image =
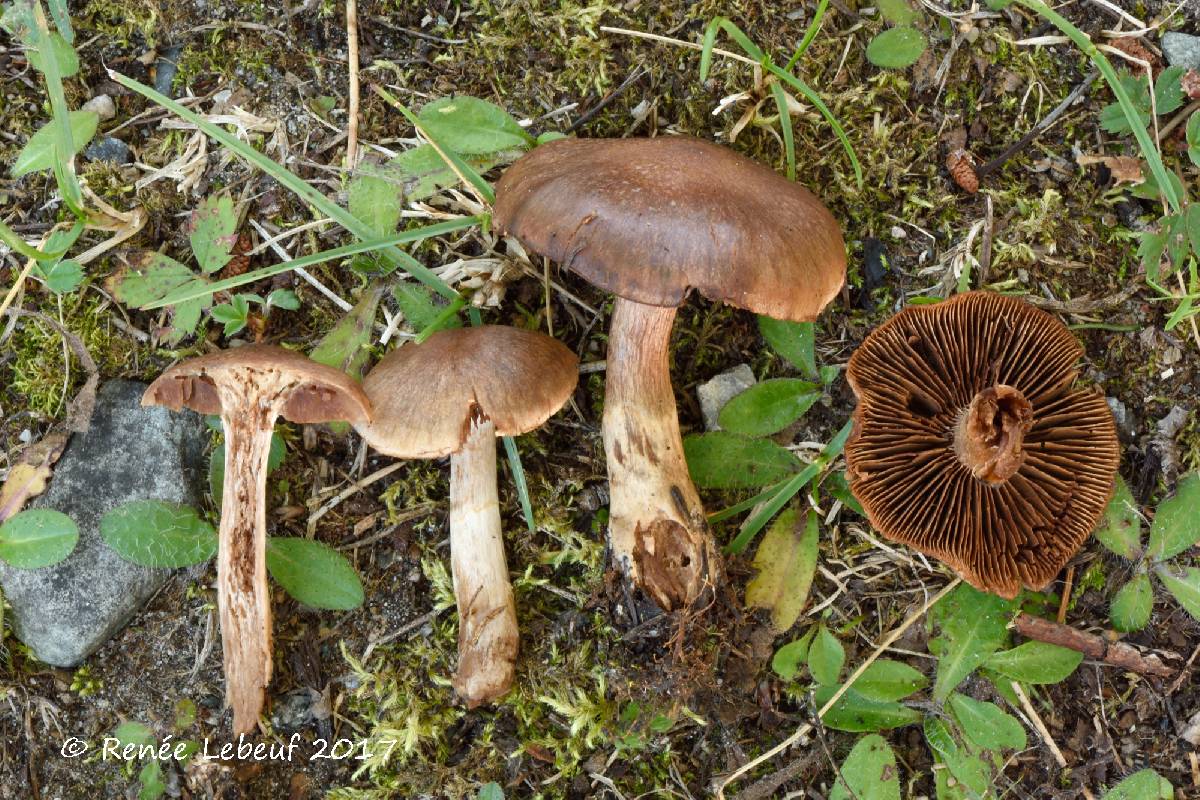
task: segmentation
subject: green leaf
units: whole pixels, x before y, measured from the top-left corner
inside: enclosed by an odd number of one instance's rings
[[[802,416],[821,396],[820,387],[814,383],[798,379],[780,378],[763,381],[748,388],[728,401],[719,413],[719,422],[722,428],[730,432],[750,436],[767,436],[781,430]]]
[[[225,461],[225,449],[223,443],[214,449],[211,455],[208,475],[210,492],[214,503],[219,509],[222,505]],[[275,471],[282,463],[286,455],[286,447],[283,439],[277,431],[272,434],[268,458],[268,473]]]
[[[935,607],[934,615],[943,636],[937,643],[940,650],[933,696],[936,701],[942,701],[976,668],[985,662],[1005,641],[1006,627],[1016,603],[979,591],[963,583]]]
[[[269,293],[266,301],[267,305],[287,310],[298,310],[300,306],[300,301],[294,291],[287,289],[277,289]]]
[[[1018,720],[1005,712],[993,703],[976,700],[956,692],[949,697],[949,704],[966,738],[980,748],[987,750],[998,751],[1005,748],[1022,750],[1026,745],[1026,735],[1024,729]]]
[[[204,283],[188,267],[163,254],[152,251],[140,251],[129,257],[129,269],[115,275],[110,281],[109,288],[117,299],[128,306],[140,308],[162,299],[172,292],[186,286]]]
[[[907,0],[878,0],[877,5],[884,18],[889,22],[895,25],[910,25],[920,17],[919,13],[910,6]]]
[[[220,270],[229,262],[233,248],[237,241],[236,227],[237,221],[231,198],[227,195],[206,197],[190,216],[186,229],[195,258],[202,271],[207,274]]]
[[[56,61],[61,78],[69,77],[77,73],[79,69],[79,60],[75,49],[57,32],[50,32],[49,37],[50,47],[53,57]],[[30,48],[27,52],[30,65],[44,73],[43,53],[40,48]]]
[[[139,773],[139,787],[138,800],[157,800],[165,794],[167,788],[165,784],[161,766],[157,760],[151,758],[142,768]]]
[[[506,112],[491,102],[468,96],[439,98],[426,104],[417,115],[422,128],[440,145],[463,155],[489,154],[512,149],[526,149],[536,141]]]
[[[1149,231],[1138,234],[1139,242],[1137,253],[1144,270],[1150,281],[1158,282],[1160,278],[1162,257],[1166,249],[1169,232],[1169,226],[1165,217],[1157,231]],[[1200,115],[1195,114],[1193,118],[1200,119]]]
[[[54,124],[50,123],[38,129],[30,138],[12,166],[12,177],[17,178],[29,173],[52,168],[55,164],[57,156],[56,140],[57,132]],[[99,122],[99,117],[95,112],[82,110],[70,111],[69,122],[74,152],[68,154],[68,158],[80,152],[94,136]]]
[[[459,178],[431,144],[423,144],[415,148],[403,152],[389,161],[385,168],[386,174],[393,175],[400,181],[404,189],[404,195],[409,200],[421,200],[427,198],[446,186],[451,186],[459,182]],[[495,165],[496,161],[492,156],[470,156],[463,159],[479,172],[486,172]]]
[[[803,375],[813,379],[818,377],[814,346],[814,323],[779,320],[759,314],[758,319],[759,330],[765,341],[778,353],[799,369]]]
[[[324,337],[310,355],[314,361],[334,368],[359,378],[370,354],[367,348],[372,339],[372,329],[383,291],[381,284],[372,284],[367,288],[351,310]]]
[[[224,335],[228,337],[233,335],[245,328],[248,322],[250,310],[249,304],[244,295],[236,295],[231,298],[231,302],[226,304],[220,304],[212,308],[211,315],[214,320],[224,324]]]
[[[477,800],[504,800],[504,794],[500,785],[494,782],[490,782],[481,787],[477,795]]]
[[[1187,153],[1194,166],[1200,166],[1200,115],[1193,114],[1189,117],[1186,129],[1186,139],[1188,147]]]
[[[1100,800],[1174,800],[1174,790],[1170,782],[1151,769],[1144,769],[1126,778],[1102,796]]]
[[[779,648],[772,658],[772,668],[779,677],[788,681],[792,680],[799,672],[802,664],[806,662],[811,642],[816,631],[816,627],[811,627],[802,637]]]
[[[1184,66],[1172,66],[1162,70],[1155,81],[1155,111],[1158,116],[1168,115],[1182,107],[1184,98],[1184,92],[1181,79],[1184,72]]]
[[[40,263],[35,265],[34,271],[45,283],[46,287],[56,294],[64,294],[74,291],[82,282],[84,276],[82,266],[79,262],[72,259],[55,261],[47,267]]]
[[[381,170],[363,167],[351,181],[348,188],[348,207],[350,212],[370,228],[376,236],[383,237],[395,232],[400,220],[404,201],[402,185],[388,176]]]
[[[868,60],[877,67],[892,69],[904,69],[915,63],[927,49],[927,42],[925,36],[915,28],[908,26],[901,26],[888,29],[875,36],[868,45],[866,53]]]
[[[921,722],[921,713],[899,703],[870,700],[850,688],[821,719],[828,728],[850,732],[866,732],[887,730]],[[818,708],[823,708],[836,691],[836,686],[823,686],[816,691],[814,698]]]
[[[819,628],[809,650],[808,665],[810,673],[817,682],[824,686],[830,686],[836,684],[843,665],[845,656],[843,647],[839,640],[822,624]]]
[[[822,490],[826,491],[837,500],[841,501],[845,506],[861,516],[866,517],[865,511],[858,499],[854,497],[848,486],[845,470],[829,474],[821,485]]]
[[[1186,568],[1180,575],[1168,569],[1164,564],[1156,568],[1156,573],[1165,586],[1185,610],[1196,619],[1200,620],[1200,569],[1193,567]]]
[[[1038,641],[1028,641],[1014,648],[994,653],[984,662],[987,668],[1010,679],[1029,684],[1053,684],[1064,680],[1072,674],[1082,661],[1083,655],[1076,651],[1060,646]]]
[[[861,738],[852,749],[841,766],[838,780],[830,792],[828,800],[901,800],[899,777],[893,752],[885,740],[876,733]]]
[[[112,736],[118,740],[122,747],[130,745],[141,746],[153,745],[156,740],[154,735],[150,728],[143,724],[136,722],[125,722],[120,725],[112,732]]]
[[[1147,554],[1150,559],[1156,562],[1163,561],[1177,555],[1195,544],[1200,537],[1200,472],[1193,472],[1180,480],[1174,497],[1160,503],[1151,526]]]
[[[0,559],[17,568],[24,569],[35,569],[52,565],[64,560],[73,551],[79,536],[77,527],[68,515],[49,509],[32,509],[17,513],[0,524]]]
[[[271,575],[294,599],[314,608],[338,610],[351,610],[361,605],[364,599],[363,589],[358,575],[345,557],[328,546],[310,539],[283,537],[270,537],[267,543],[266,562]]]
[[[748,607],[768,609],[771,615],[772,628],[782,634],[793,626],[807,603],[818,559],[819,517],[815,511],[809,510],[802,529],[796,510],[790,509],[780,515],[762,539],[755,556],[754,565],[759,572],[746,586],[745,602]]]
[[[909,696],[929,684],[925,675],[905,663],[886,659],[880,659],[870,664],[853,684],[854,690],[869,700],[884,701],[897,701]]]
[[[442,302],[425,286],[416,284],[400,283],[393,287],[393,295],[404,317],[414,329],[427,335],[437,330],[461,326],[462,322],[457,314],[446,314],[450,304]]]
[[[1110,619],[1115,629],[1124,632],[1140,630],[1145,627],[1151,616],[1153,601],[1153,591],[1149,576],[1141,572],[1120,588],[1113,598],[1110,605]]]
[[[941,719],[929,715],[924,722],[924,731],[926,739],[935,756],[935,764],[939,764],[945,768],[935,770],[935,786],[939,800],[976,800],[986,795],[989,784],[989,770],[984,762],[965,748],[960,748],[949,728]]]
[[[703,488],[752,488],[776,482],[799,469],[801,464],[794,454],[770,440],[750,438],[722,431],[686,436],[683,442],[685,457],[695,484]]]
[[[1116,479],[1116,487],[1113,498],[1109,503],[1099,526],[1095,532],[1096,538],[1108,549],[1115,554],[1129,560],[1135,559],[1140,549],[1141,522],[1137,506],[1125,481],[1118,475]]]
[[[204,562],[212,558],[217,552],[218,538],[211,525],[199,517],[197,511],[191,507],[155,500],[142,500],[128,503],[105,513],[100,522],[100,532],[105,542],[125,560],[147,567],[180,568]]]

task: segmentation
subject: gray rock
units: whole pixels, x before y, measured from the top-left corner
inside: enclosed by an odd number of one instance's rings
[[[1109,396],[1106,399],[1114,418],[1114,421],[1119,431],[1126,436],[1132,437],[1136,431],[1136,425],[1126,405],[1118,398]]]
[[[115,104],[111,97],[107,94],[98,94],[86,102],[81,108],[81,110],[92,111],[97,114],[101,121],[112,119],[116,113]]]
[[[140,400],[145,384],[114,379],[101,386],[88,434],[74,434],[56,467],[47,491],[30,506],[52,508],[69,515],[79,527],[79,543],[71,555],[58,565],[36,570],[19,570],[0,563],[0,587],[13,610],[14,631],[42,662],[67,668],[76,665],[118,631],[163,584],[171,571],[145,568],[124,561],[101,540],[99,521],[107,511],[134,500],[153,499],[198,505],[203,497],[207,432],[201,417],[191,412],[176,413],[160,407],[141,408]]]
[[[1172,66],[1181,66],[1187,69],[1200,69],[1200,37],[1178,32],[1173,31],[1163,34],[1161,40],[1161,46],[1168,63]]]
[[[109,136],[104,136],[88,145],[84,152],[86,158],[93,161],[103,161],[112,162],[119,165],[127,164],[132,161],[132,155],[129,146],[123,141],[117,138]]]
[[[757,380],[748,364],[740,364],[727,371],[716,376],[698,387],[697,392],[706,428],[710,431],[720,430],[718,419],[720,411],[730,399],[755,384]]]
[[[168,97],[173,97],[173,81],[177,71],[178,62],[183,50],[181,46],[173,45],[163,49],[155,65],[155,81],[154,88],[160,93]]]

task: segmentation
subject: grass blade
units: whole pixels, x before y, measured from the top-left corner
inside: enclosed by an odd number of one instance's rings
[[[860,163],[845,131],[831,111],[818,94],[799,78],[773,64],[765,64],[767,70],[787,83],[812,103],[822,115],[830,126],[841,143],[851,162],[855,175],[857,187],[862,188],[863,184],[863,175]]]
[[[786,71],[791,72],[813,41],[820,29],[829,0],[820,0],[818,6],[801,42],[785,66]]]
[[[532,506],[525,474],[521,460],[513,437],[505,436],[503,440],[514,482],[526,522],[527,529],[530,533],[534,533],[536,529]]]
[[[64,203],[79,217],[86,216],[83,206],[82,192],[73,167],[74,147],[67,102],[57,60],[55,57],[48,24],[44,11],[39,0],[34,0],[33,7],[36,24],[33,33],[38,51],[41,55],[41,70],[44,76],[52,113],[52,123],[55,127],[55,147],[57,154],[54,164],[54,172]]]
[[[374,233],[371,228],[303,180],[276,162],[221,128],[203,119],[195,113],[146,85],[109,69],[108,74],[111,79],[143,96],[195,125],[206,134],[276,180],[300,198],[337,222],[361,240],[372,240]],[[390,263],[406,270],[415,278],[451,300],[458,298],[458,293],[412,256],[392,246],[382,247],[381,253]]]
[[[785,156],[787,167],[787,178],[792,181],[796,180],[795,148],[792,121],[787,99],[787,95],[781,84],[777,81],[771,83],[772,94],[779,113],[781,127],[785,150]]]
[[[48,0],[48,4],[52,18],[59,33],[68,44],[74,44],[74,32],[71,24],[68,10],[66,0]]]
[[[709,523],[714,524],[751,509],[777,492],[786,484],[787,479],[774,484],[752,497],[716,512],[711,513],[707,517]]]

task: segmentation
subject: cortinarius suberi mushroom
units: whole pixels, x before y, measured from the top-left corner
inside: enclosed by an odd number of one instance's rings
[[[451,476],[449,521],[452,574],[459,617],[459,662],[453,684],[457,692],[471,708],[502,697],[512,683],[519,640],[514,600],[506,566],[496,482],[496,437],[522,434],[541,425],[567,401],[578,380],[578,360],[566,346],[545,335],[504,326],[481,326],[438,331],[422,343],[402,346],[388,354],[366,376],[363,387],[376,409],[373,423],[355,426],[371,447],[393,457],[410,459],[450,457]]]
[[[840,290],[845,274],[845,250],[839,226],[826,208],[809,191],[727,148],[690,137],[666,136],[653,139],[603,140],[563,139],[538,147],[512,164],[497,184],[494,220],[499,230],[617,296],[610,326],[603,428],[611,495],[609,537],[614,563],[665,610],[688,607],[720,579],[721,562],[684,458],[668,364],[670,335],[677,308],[693,288],[708,298],[777,318],[812,321]]]
[[[932,306],[908,307],[869,335],[850,359],[847,377],[860,403],[854,413],[854,429],[845,449],[851,490],[861,502],[873,526],[886,536],[946,562],[976,588],[1012,599],[1023,585],[1038,590],[1051,581],[1083,544],[1098,521],[1112,493],[1120,455],[1112,415],[1100,392],[1074,387],[1082,348],[1061,322],[1021,300],[987,292],[968,292]]]
[[[142,405],[162,405],[177,410],[186,407],[205,414],[220,414],[225,432],[225,465],[218,552],[218,605],[222,638],[227,704],[233,708],[235,733],[245,733],[255,728],[272,672],[270,595],[268,591],[266,567],[265,488],[272,433],[277,416],[298,423],[316,423],[337,420],[362,423],[370,419],[370,404],[358,384],[346,374],[280,347],[255,345],[221,351],[185,361],[169,369],[147,388]]]

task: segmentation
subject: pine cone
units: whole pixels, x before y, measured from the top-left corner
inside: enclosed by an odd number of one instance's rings
[[[974,195],[979,189],[979,180],[975,167],[974,157],[965,148],[957,148],[949,153],[946,160],[946,167],[955,183],[966,192]]]
[[[242,275],[248,271],[250,264],[251,258],[248,254],[253,248],[252,240],[248,232],[241,232],[232,250],[232,257],[219,274],[219,279],[225,279]]]
[[[1121,51],[1134,58],[1148,63],[1156,74],[1161,65],[1156,55],[1143,45],[1138,39],[1130,37],[1118,37],[1107,42],[1110,46]],[[1138,65],[1130,63],[1128,66],[1136,71],[1142,72]]]

